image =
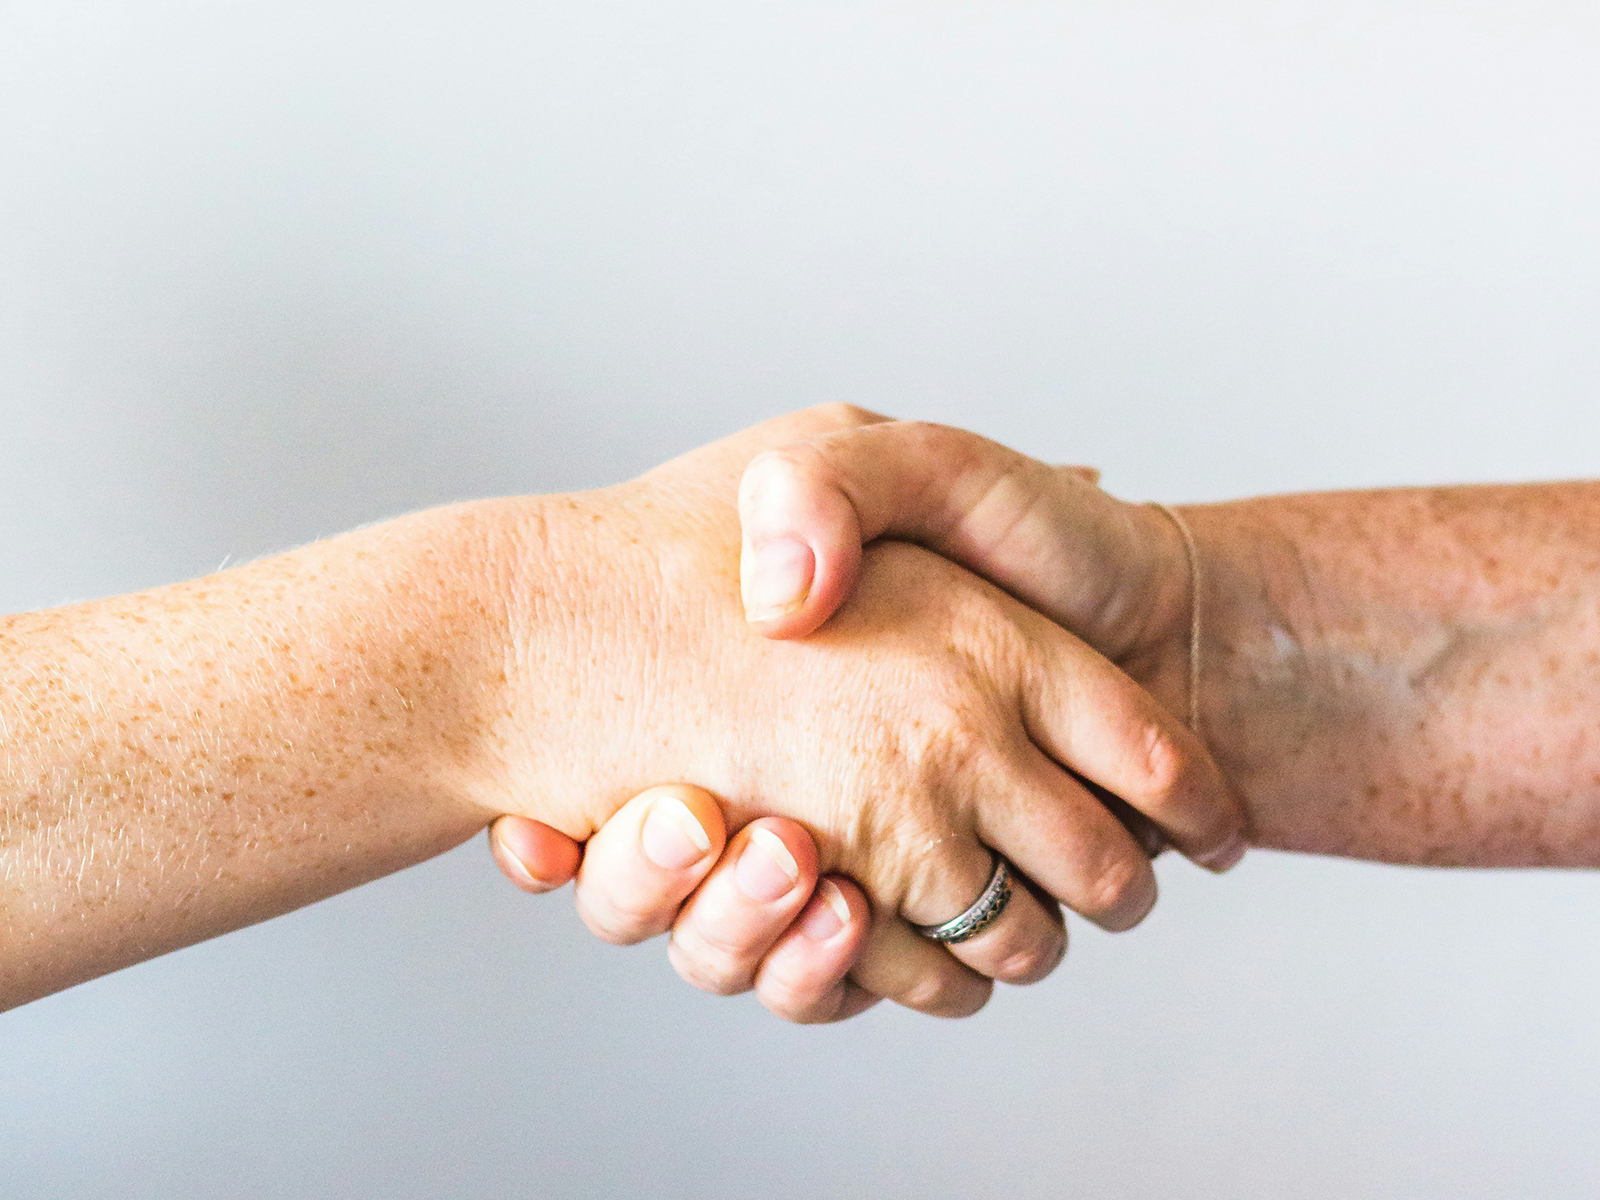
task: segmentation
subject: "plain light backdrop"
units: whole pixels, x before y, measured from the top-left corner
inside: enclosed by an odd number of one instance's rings
[[[1600,475],[1600,18],[1592,4],[1074,0],[545,0],[446,3],[0,0],[0,611],[154,586],[437,501],[607,484],[767,415],[833,398],[969,426],[1045,458],[1097,463],[1120,495],[1181,501],[1324,487]],[[883,1009],[836,1029],[785,1028],[750,1001],[702,997],[671,975],[660,943],[618,951],[588,937],[563,893],[535,901],[504,884],[479,841],[403,875],[0,1016],[0,1192],[9,1197],[1184,1197],[1592,1197],[1598,1180],[1600,876],[1412,871],[1260,854],[1223,881],[1165,860],[1162,905],[1142,929],[1114,940],[1081,927],[1058,975],[955,1025]]]

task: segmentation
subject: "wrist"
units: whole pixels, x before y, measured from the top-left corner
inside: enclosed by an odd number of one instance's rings
[[[582,543],[587,538],[580,497],[554,495],[490,498],[447,510],[456,519],[446,538],[452,565],[442,572],[454,580],[457,596],[451,607],[470,615],[447,640],[453,648],[452,668],[463,677],[462,691],[483,698],[476,712],[459,713],[450,733],[431,748],[437,769],[453,777],[452,790],[480,823],[510,813],[541,821],[581,841],[594,831],[585,819],[574,820],[562,767],[572,761],[576,747],[563,745],[563,730],[573,717],[581,662],[593,656],[594,598],[607,592],[590,578],[597,564]],[[437,614],[420,614],[422,622],[437,623]]]
[[[703,737],[700,707],[709,705],[720,658],[708,651],[708,625],[719,625],[719,645],[743,629],[736,584],[731,582],[737,543],[709,552],[703,532],[648,486],[633,483],[589,492],[484,502],[499,533],[477,577],[489,598],[483,606],[499,614],[493,635],[499,665],[490,685],[500,694],[495,719],[482,738],[484,770],[479,806],[490,816],[509,811],[539,820],[580,842],[586,840],[630,797],[652,784],[679,779],[699,761],[694,750]],[[729,579],[713,578],[714,559],[728,559]]]
[[[1255,797],[1260,795],[1261,727],[1246,716],[1253,690],[1248,679],[1258,670],[1261,639],[1276,627],[1267,610],[1269,563],[1264,561],[1260,540],[1235,520],[1234,505],[1187,506],[1169,511],[1155,504],[1137,506],[1143,542],[1149,549],[1146,618],[1134,652],[1118,664],[1192,729],[1217,764],[1245,811],[1247,838],[1259,845]]]
[[[1198,697],[1201,738],[1243,807],[1252,845],[1292,849],[1296,837],[1283,828],[1284,817],[1310,800],[1319,785],[1315,770],[1308,777],[1304,749],[1313,740],[1306,722],[1313,712],[1303,701],[1310,683],[1303,628],[1290,614],[1305,612],[1305,573],[1293,543],[1248,501],[1187,507],[1182,511],[1193,533],[1198,556],[1201,612]]]
[[[516,639],[514,563],[531,527],[529,506],[515,499],[466,502],[424,511],[352,533],[310,549],[324,561],[325,593],[334,607],[326,622],[344,636],[362,680],[348,707],[354,711],[363,691],[372,693],[361,705],[361,718],[344,740],[362,737],[375,769],[392,776],[401,793],[424,797],[431,824],[450,829],[457,840],[506,809],[502,719],[508,703],[508,655]]]
[[[1135,544],[1143,548],[1142,580],[1129,607],[1140,615],[1124,652],[1112,659],[1171,712],[1187,722],[1193,695],[1202,690],[1204,679],[1193,675],[1192,648],[1194,643],[1192,621],[1197,587],[1208,588],[1205,558],[1207,551],[1201,546],[1191,518],[1192,508],[1166,511],[1154,504],[1126,504],[1127,517],[1136,529]],[[1193,570],[1179,521],[1188,525],[1196,538],[1196,564]],[[1203,593],[1199,598],[1204,616],[1207,598]]]

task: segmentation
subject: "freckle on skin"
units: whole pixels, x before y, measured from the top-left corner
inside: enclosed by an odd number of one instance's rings
[[[1290,748],[1266,738],[1242,750],[1219,746],[1222,757],[1278,764],[1259,775],[1282,789],[1283,821],[1325,820],[1314,839],[1302,842],[1269,811],[1266,815],[1277,845],[1441,862],[1596,863],[1596,821],[1583,818],[1586,788],[1571,781],[1594,775],[1600,740],[1588,735],[1600,708],[1600,650],[1596,650],[1600,581],[1600,485],[1566,484],[1279,497],[1215,507],[1230,519],[1213,527],[1239,539],[1251,528],[1290,565],[1277,580],[1257,629],[1281,620],[1299,636],[1309,658],[1276,696],[1259,695],[1232,726],[1219,719],[1217,730],[1291,728],[1301,739]],[[1232,672],[1244,660],[1227,658],[1250,644],[1246,636],[1217,632],[1218,670]],[[1214,580],[1225,577],[1229,551],[1213,556]],[[1370,797],[1368,779],[1383,784],[1380,798]],[[1364,797],[1359,807],[1341,803],[1349,794]],[[1430,661],[1422,674],[1404,664]],[[1226,602],[1211,612],[1225,620]]]
[[[383,678],[380,656],[350,645],[337,594],[350,593],[366,640],[384,581],[371,573],[311,595],[293,563],[327,552],[327,544],[191,585],[60,610],[0,618],[5,673],[0,676],[0,728],[22,749],[0,756],[0,945],[10,978],[0,982],[0,1007],[167,948],[262,918],[259,879],[221,866],[238,854],[273,863],[290,889],[274,884],[273,911],[293,907],[446,847],[416,844],[419,790],[434,772],[418,769],[417,752],[434,738],[458,762],[478,726],[476,682],[451,696],[470,676],[453,674],[438,654],[397,655],[394,679]],[[117,911],[122,958],[106,959],[89,914]],[[425,574],[392,595],[437,615],[436,582]],[[361,738],[399,709],[412,732],[395,739]],[[336,844],[367,847],[359,858],[324,861],[332,830],[348,831]],[[287,606],[253,606],[243,592],[290,594],[298,587],[303,597]],[[374,624],[390,640],[424,623],[398,618]],[[29,965],[14,951],[17,946],[48,946],[49,956]],[[456,646],[469,628],[446,619],[444,632]],[[7,890],[25,880],[30,891],[20,902]]]

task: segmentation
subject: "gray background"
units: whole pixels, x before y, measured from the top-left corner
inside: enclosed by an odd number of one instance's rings
[[[971,426],[1047,458],[1097,462],[1121,494],[1185,501],[1280,489],[1600,474],[1600,22],[1590,4],[1014,0],[523,0],[519,3],[50,3],[0,3],[0,604],[13,610],[156,584],[451,497],[605,484],[766,415],[832,398]],[[833,1030],[783,1028],[751,1001],[701,997],[671,976],[659,943],[621,952],[589,939],[563,895],[532,901],[504,884],[477,842],[417,870],[0,1017],[0,1189],[6,1196],[604,1196],[1557,1197],[1594,1195],[1600,1075],[1600,879],[1576,874],[1444,874],[1259,855],[1226,881],[1164,862],[1164,903],[1144,928],[1116,940],[1080,928],[1066,970],[958,1025],[882,1010]]]

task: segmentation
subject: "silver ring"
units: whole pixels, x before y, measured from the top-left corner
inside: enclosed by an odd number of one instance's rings
[[[934,941],[950,944],[962,942],[978,934],[996,920],[1007,906],[1013,891],[1009,864],[1003,856],[995,855],[995,869],[986,887],[969,908],[953,919],[938,924],[914,926],[918,933]]]

